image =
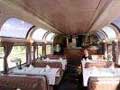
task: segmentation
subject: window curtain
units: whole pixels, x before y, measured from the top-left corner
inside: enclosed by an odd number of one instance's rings
[[[27,65],[30,65],[31,63],[31,46],[32,45],[28,44],[26,46],[26,55]]]
[[[11,51],[14,44],[15,43],[7,42],[2,42],[2,46],[4,47],[4,74],[7,74],[8,72],[8,66],[7,59]]]
[[[113,59],[117,65],[120,65],[120,42],[113,42]]]
[[[107,47],[107,43],[104,43],[104,55],[106,60],[107,58],[107,53],[108,55]]]
[[[33,50],[33,62],[35,62],[36,56],[37,45],[35,44],[34,43]]]
[[[119,56],[119,49],[118,42],[112,42],[112,50],[113,60],[116,64],[120,65]]]
[[[43,44],[42,47],[42,56],[46,56],[46,44]]]

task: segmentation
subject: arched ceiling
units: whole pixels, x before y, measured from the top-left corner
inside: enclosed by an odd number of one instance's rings
[[[111,0],[111,4],[110,2],[109,4],[103,11],[96,20],[95,22],[90,29],[90,31],[98,30],[107,25],[111,23],[115,20],[119,18],[120,16],[120,12],[119,14],[120,10],[120,0]]]
[[[104,25],[109,24],[112,20],[120,15],[117,10],[120,10],[120,0],[2,0],[0,2],[11,3],[17,6],[18,7],[23,8],[21,9],[30,13],[35,17],[36,17],[44,22],[48,24],[59,31],[64,34],[69,34],[74,35],[96,30],[99,28],[103,27]],[[113,13],[113,16],[109,16],[108,12],[109,13]],[[12,4],[11,7],[13,7]],[[17,8],[16,11],[17,13]],[[105,24],[104,22],[105,20]]]

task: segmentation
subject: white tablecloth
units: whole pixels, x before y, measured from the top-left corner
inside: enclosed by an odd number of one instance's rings
[[[14,74],[27,75],[25,74],[30,75],[45,75],[47,78],[50,86],[51,85],[55,85],[55,78],[60,76],[60,73],[59,68],[52,68],[48,69],[44,68],[33,68],[35,67],[31,68],[24,67],[23,69],[17,70],[19,69],[15,69],[11,72]]]
[[[111,77],[120,76],[120,69],[118,68],[115,69],[111,68],[87,68],[83,70],[83,85],[86,87],[87,86],[89,77]]]

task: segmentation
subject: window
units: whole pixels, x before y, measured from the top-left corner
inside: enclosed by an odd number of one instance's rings
[[[15,18],[11,18],[7,20],[3,25],[0,31],[0,36],[6,37],[10,37],[21,38],[26,38],[26,36],[29,30],[33,25],[29,24],[30,23],[25,22],[22,20]]]
[[[54,36],[56,34],[52,33],[49,33],[46,37],[46,41],[51,42],[53,42]]]
[[[46,45],[46,55],[51,54],[52,54],[52,45]]]
[[[38,46],[38,56],[42,56],[42,46]]]
[[[107,36],[105,32],[101,30],[97,31],[96,33],[98,36],[100,40],[108,39],[107,38]]]
[[[4,55],[4,48],[2,47],[0,47],[0,71],[3,71],[4,67],[4,63],[3,65],[4,59],[3,60]]]
[[[8,67],[11,68],[17,65],[16,64],[14,61],[14,60],[19,58],[20,59],[23,61],[20,63],[23,63],[21,64],[26,63],[26,47],[24,46],[13,46],[12,50],[9,56],[8,57]]]
[[[113,26],[115,26],[119,29],[117,29],[120,33],[120,17],[118,18],[111,23],[115,25]]]
[[[42,40],[44,36],[44,35],[47,31],[41,28],[40,28],[36,30],[35,30],[32,35],[32,39],[36,41],[44,41]]]
[[[107,26],[102,29],[107,35],[109,39],[115,39],[117,36],[115,31],[110,27]]]
[[[31,59],[33,60],[34,48],[35,47],[31,46]]]
[[[33,57],[35,54],[35,59],[37,56],[37,47],[34,54],[34,47],[35,46],[31,46],[31,59],[34,60],[34,57]]]

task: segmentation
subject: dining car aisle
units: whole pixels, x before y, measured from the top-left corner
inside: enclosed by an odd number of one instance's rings
[[[85,90],[87,89],[83,87],[82,82],[82,74],[79,75],[77,71],[77,70],[76,66],[72,65],[68,65],[63,77],[63,78],[59,86],[56,86],[58,87],[54,89],[57,90]]]

